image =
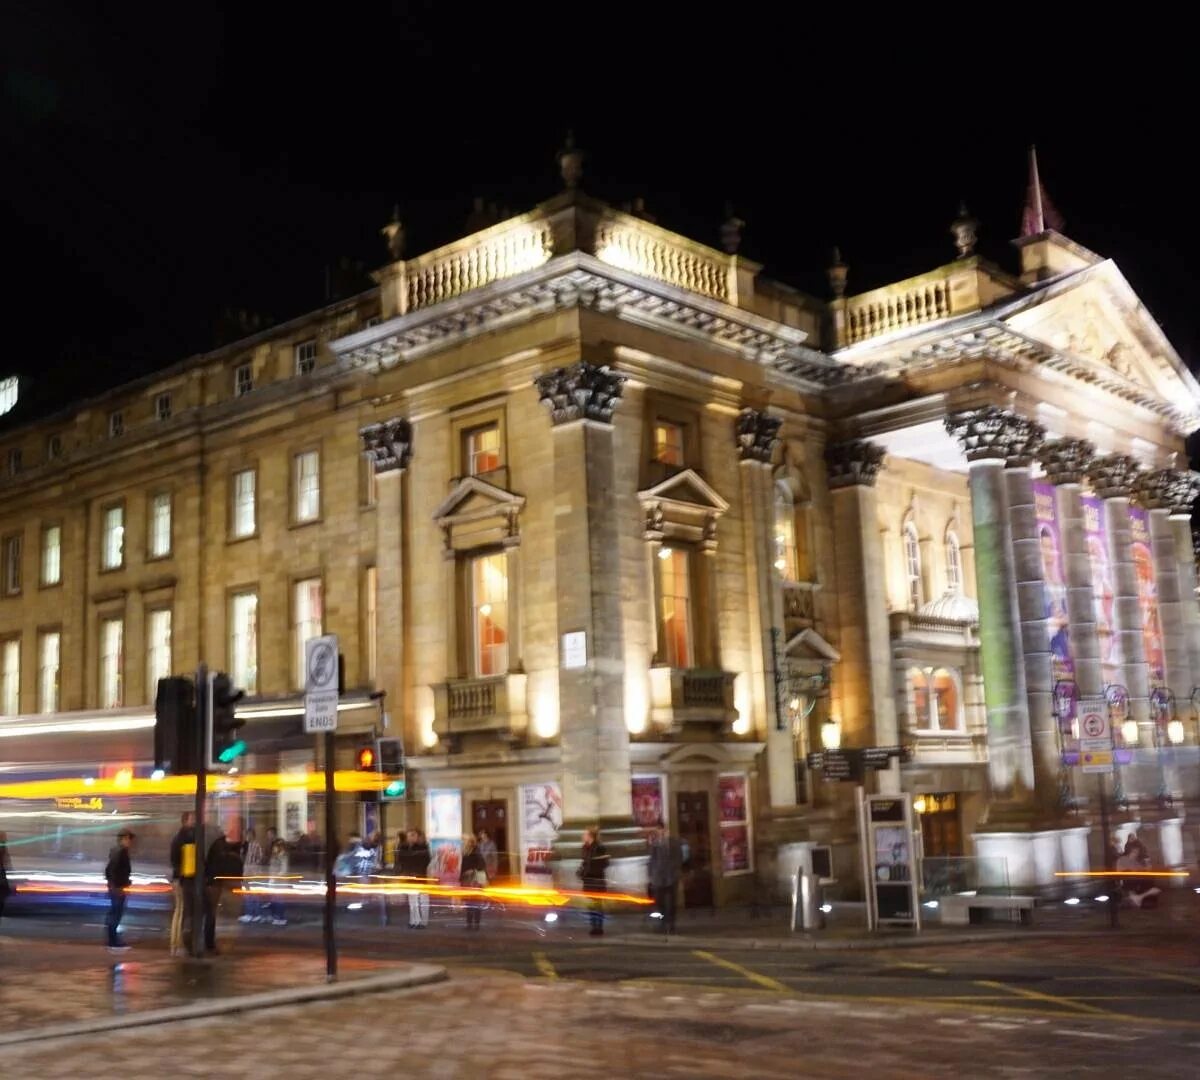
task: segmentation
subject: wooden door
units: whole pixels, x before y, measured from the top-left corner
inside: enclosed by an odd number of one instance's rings
[[[713,906],[713,886],[710,823],[707,792],[676,792],[676,819],[679,839],[685,846],[686,858],[683,877],[684,907],[691,908]]]
[[[498,852],[498,867],[497,878],[501,880],[507,879],[511,873],[507,809],[507,800],[477,800],[472,802],[472,834],[477,837],[480,830],[486,830],[495,844]]]

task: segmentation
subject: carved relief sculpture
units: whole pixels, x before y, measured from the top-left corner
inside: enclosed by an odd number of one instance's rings
[[[778,434],[782,420],[755,409],[746,408],[739,413],[735,426],[736,439],[742,461],[755,461],[770,464],[775,446],[779,441]]]
[[[1079,484],[1087,474],[1087,470],[1095,456],[1095,448],[1090,442],[1080,439],[1062,438],[1044,442],[1036,455],[1045,469],[1047,480],[1053,485],[1070,484]]]
[[[827,445],[825,453],[830,489],[859,485],[874,486],[877,475],[883,463],[885,452],[882,447],[864,440],[851,440]]]
[[[411,458],[413,438],[411,425],[407,419],[395,418],[381,423],[368,426],[360,430],[365,453],[371,459],[376,475],[407,468]]]
[[[585,360],[535,377],[534,381],[541,403],[549,409],[552,422],[555,426],[576,420],[584,419],[608,424],[620,399],[626,376],[614,371],[607,365],[594,365]]]
[[[978,408],[956,412],[947,416],[944,422],[947,432],[957,438],[969,462],[985,460],[1003,460],[1010,466],[1030,466],[1044,438],[1044,430],[1040,424],[996,405],[986,405]]]
[[[1110,454],[1095,459],[1089,469],[1088,474],[1096,494],[1103,498],[1128,497],[1133,494],[1138,484],[1138,477],[1142,470],[1138,462],[1128,455]]]
[[[1137,481],[1137,492],[1139,500],[1147,509],[1165,509],[1173,516],[1190,517],[1192,505],[1200,491],[1200,477],[1193,473],[1171,469],[1163,469],[1141,474]]]

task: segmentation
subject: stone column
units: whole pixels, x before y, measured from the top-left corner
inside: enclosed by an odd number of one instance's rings
[[[875,481],[885,455],[882,448],[862,440],[828,445],[826,453],[836,541],[835,560],[839,593],[839,619],[841,659],[833,677],[841,704],[844,746],[896,745],[898,741],[884,557],[880,542]],[[888,770],[877,773],[880,793],[899,793],[899,764],[893,760]]]
[[[405,700],[404,687],[403,477],[411,459],[413,440],[412,429],[408,419],[397,418],[360,429],[363,446],[375,472],[377,487],[377,593],[376,686],[386,692],[385,707],[397,729],[404,733],[405,745],[409,753],[421,752],[420,733],[407,724],[412,703]]]
[[[1012,531],[1005,468],[1008,460],[1040,430],[1030,421],[993,405],[948,415],[945,428],[958,439],[968,459],[980,621],[981,661],[988,723],[989,779],[995,808],[1002,814],[1033,808],[1035,777]]]
[[[753,696],[767,703],[759,729],[765,741],[769,803],[773,809],[796,807],[794,740],[786,716],[780,720],[775,685],[775,662],[783,664],[784,622],[782,591],[774,567],[774,499],[771,469],[772,457],[781,420],[747,407],[739,414],[735,430],[740,459],[747,572],[751,599],[757,615],[754,678],[765,691]],[[779,629],[779,657],[773,656],[771,628]]]
[[[1190,699],[1192,689],[1200,685],[1200,604],[1197,600],[1196,590],[1197,584],[1196,563],[1191,526],[1191,508],[1200,492],[1200,473],[1176,471],[1172,491],[1169,518],[1175,542],[1175,552],[1179,578],[1180,602],[1190,675],[1190,684],[1187,688],[1187,698]],[[1178,705],[1182,713],[1187,706],[1186,698],[1179,698]]]
[[[619,402],[625,378],[604,365],[581,361],[536,377],[533,383],[551,418],[554,457],[555,551],[557,580],[567,584],[557,599],[558,635],[578,630],[586,633],[587,664],[583,668],[559,671],[559,703],[564,815],[555,857],[562,880],[570,884],[584,829],[598,823],[614,862],[612,880],[630,884],[631,868],[614,865],[623,857],[641,855],[644,846],[632,820],[629,736],[624,717],[624,663],[618,521],[614,513],[614,461],[612,415]]]

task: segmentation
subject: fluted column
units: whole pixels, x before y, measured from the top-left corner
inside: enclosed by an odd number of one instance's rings
[[[1024,652],[1009,500],[1005,471],[1008,459],[1029,441],[1036,425],[994,405],[948,415],[945,422],[948,432],[958,439],[968,460],[980,619],[981,658],[988,725],[989,777],[993,798],[1005,809],[1034,805],[1035,778]]]
[[[1200,605],[1196,593],[1197,583],[1196,564],[1191,527],[1191,508],[1200,492],[1200,473],[1176,471],[1169,508],[1169,519],[1174,541],[1179,584],[1181,613],[1188,658],[1189,680],[1186,694],[1189,698],[1193,688],[1200,686]],[[1176,692],[1180,710],[1185,708],[1185,699]]]

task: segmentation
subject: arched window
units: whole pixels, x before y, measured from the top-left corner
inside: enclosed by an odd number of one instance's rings
[[[790,492],[783,483],[776,486],[775,515],[775,543],[774,566],[780,577],[786,581],[794,582],[799,580],[798,573],[796,537],[795,506]]]
[[[937,669],[933,674],[932,683],[934,711],[934,720],[938,731],[955,731],[961,729],[962,704],[957,673],[947,669]]]
[[[908,678],[913,700],[913,726],[917,729],[928,729],[930,718],[929,685],[925,672],[918,668],[910,668],[908,672]]]
[[[947,590],[951,593],[962,594],[962,568],[960,544],[956,533],[952,527],[945,533],[945,551]]]
[[[919,537],[914,523],[910,520],[905,523],[903,535],[905,571],[909,605],[912,610],[918,609],[923,601],[922,570]]]

